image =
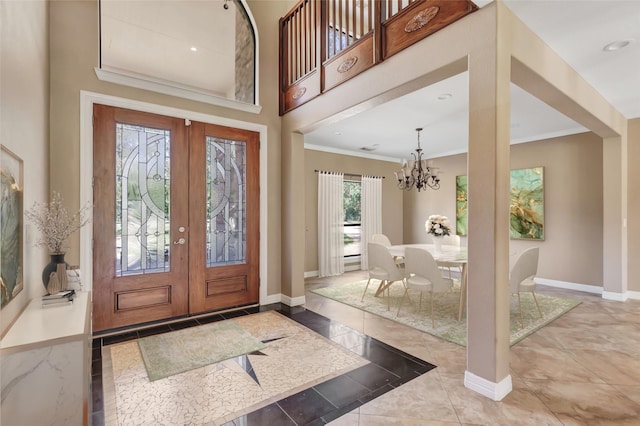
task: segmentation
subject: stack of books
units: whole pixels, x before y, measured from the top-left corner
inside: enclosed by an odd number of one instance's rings
[[[42,297],[42,305],[46,306],[71,303],[75,297],[75,290],[67,290],[56,293],[47,295]]]

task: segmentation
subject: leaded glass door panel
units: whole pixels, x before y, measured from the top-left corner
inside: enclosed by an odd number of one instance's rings
[[[190,130],[191,169],[190,174],[190,195],[196,201],[191,203],[190,214],[191,236],[189,240],[190,262],[190,311],[194,313],[253,303],[257,303],[259,298],[258,252],[259,240],[259,135],[253,132],[221,126],[192,122]]]
[[[184,315],[188,313],[188,244],[179,244],[180,238],[188,238],[188,134],[184,120],[105,106],[94,105],[94,256],[93,279],[94,301],[94,331],[104,330]]]

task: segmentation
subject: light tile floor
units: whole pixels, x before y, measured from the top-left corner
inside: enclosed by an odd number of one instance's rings
[[[579,298],[583,303],[568,313],[512,347],[510,361],[513,391],[500,402],[495,402],[464,387],[463,378],[466,367],[466,349],[413,329],[306,291],[306,308],[337,321],[417,357],[435,364],[437,368],[365,404],[332,422],[332,425],[443,425],[451,424],[481,425],[605,425],[640,425],[640,301],[615,302],[602,299],[599,295],[538,286],[537,292]],[[365,279],[366,274],[358,270],[338,277],[307,279],[306,290]]]
[[[105,411],[105,423],[114,425],[181,424],[205,425],[223,424],[277,401],[368,364],[366,360],[340,345],[273,311],[267,311],[233,319],[234,324],[246,334],[238,339],[246,341],[248,336],[266,343],[263,348],[254,352],[165,377],[150,382],[137,340],[109,346],[103,349],[103,377],[105,406],[114,408]],[[225,347],[225,343],[216,341],[222,352],[236,348]],[[211,335],[213,331],[199,333],[202,337]],[[179,357],[180,349],[169,353]],[[163,339],[164,345],[173,339]]]

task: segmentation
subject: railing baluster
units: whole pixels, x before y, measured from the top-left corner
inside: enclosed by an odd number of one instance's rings
[[[293,81],[293,68],[292,64],[293,64],[291,56],[292,54],[292,33],[291,16],[287,20],[287,50],[286,54],[287,62],[287,71],[288,69],[287,84],[290,85]]]
[[[357,14],[356,11],[356,0],[352,0],[351,10],[353,33],[352,44],[358,37]]]
[[[339,47],[337,50],[338,53],[344,50],[344,39],[343,35],[344,31],[344,13],[343,0],[339,0],[338,5],[338,27]]]
[[[307,36],[308,38],[307,31],[307,27],[306,12],[307,8],[306,7],[301,10],[301,57],[302,75],[305,75],[307,72],[307,57],[308,45]],[[306,6],[307,1],[304,5]]]
[[[375,22],[373,18],[374,14],[374,10],[375,4],[373,0],[368,0],[368,14],[369,30],[373,30]]]
[[[309,20],[309,72],[315,68],[316,40],[315,33],[315,26],[314,13],[316,6],[313,2],[309,2],[308,6]]]
[[[345,0],[344,7],[345,11],[344,9],[345,17],[344,15],[345,27],[344,31],[345,37],[345,41],[346,45],[343,47],[347,48],[350,44],[349,35],[350,29],[350,25],[349,12],[350,12],[348,0]]]
[[[296,42],[295,46],[296,56],[295,60],[296,68],[296,79],[300,78],[301,71],[300,68],[300,39],[299,16],[299,9],[295,15],[295,42]]]

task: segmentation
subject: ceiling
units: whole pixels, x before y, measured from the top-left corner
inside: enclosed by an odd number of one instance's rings
[[[504,0],[505,4],[530,28],[536,33],[622,114],[628,119],[640,117],[640,0]],[[468,137],[468,96],[467,73],[463,73],[341,121],[323,127],[305,135],[305,147],[393,161],[407,159],[416,147],[416,128],[423,127],[420,138],[426,158],[432,158],[466,152]],[[511,89],[511,132],[512,144],[583,132],[588,130],[512,84]],[[619,50],[607,51],[602,49],[610,43],[629,39],[629,45]],[[482,8],[491,1],[474,1]]]

